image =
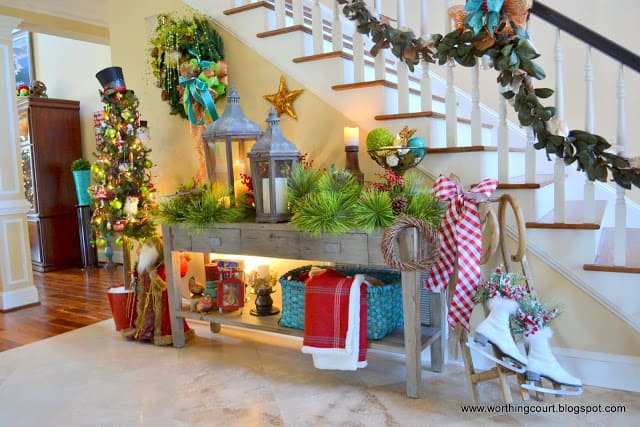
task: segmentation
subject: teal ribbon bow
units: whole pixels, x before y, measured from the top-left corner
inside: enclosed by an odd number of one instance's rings
[[[204,119],[196,119],[194,111],[194,102],[203,106],[207,115],[214,121],[218,119],[218,114],[215,108],[214,101],[209,90],[210,87],[214,89],[216,93],[221,94],[217,77],[210,78],[205,75],[206,69],[215,70],[215,63],[208,61],[201,61],[197,57],[190,60],[191,64],[197,66],[201,71],[198,77],[188,77],[180,76],[179,83],[185,89],[183,95],[183,107],[191,123],[195,125],[204,125]],[[222,85],[222,93],[224,93],[224,85]],[[215,79],[215,83],[210,81]]]
[[[499,25],[500,17],[500,12],[503,6],[504,0],[468,0],[465,6],[464,10],[468,15],[465,19],[465,24],[469,27],[477,34],[481,31],[483,26],[486,25],[487,29],[493,38],[494,34],[494,29]]]

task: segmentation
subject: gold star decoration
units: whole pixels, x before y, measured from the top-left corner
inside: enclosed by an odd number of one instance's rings
[[[279,88],[277,92],[273,94],[263,96],[263,98],[270,102],[274,107],[279,118],[284,113],[286,113],[295,120],[297,120],[297,116],[293,108],[293,103],[302,93],[304,89],[289,91],[289,90],[286,84],[283,74],[280,78]]]

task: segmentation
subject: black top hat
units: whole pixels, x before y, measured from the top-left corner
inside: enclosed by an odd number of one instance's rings
[[[104,89],[111,89],[115,91],[122,91],[126,90],[126,86],[123,75],[122,68],[117,66],[112,66],[114,67],[109,67],[102,70],[97,73],[96,76],[103,88]]]

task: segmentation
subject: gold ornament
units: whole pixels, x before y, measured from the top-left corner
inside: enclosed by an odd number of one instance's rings
[[[274,107],[276,114],[280,117],[282,113],[286,113],[295,120],[297,120],[297,116],[293,108],[293,103],[302,93],[304,89],[289,91],[286,84],[284,76],[281,76],[278,91],[274,94],[268,95],[264,95],[263,98],[270,102]]]

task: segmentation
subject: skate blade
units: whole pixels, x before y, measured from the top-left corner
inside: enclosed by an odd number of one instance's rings
[[[579,387],[560,385],[562,387],[559,389],[549,388],[541,386],[538,386],[529,382],[527,383],[521,384],[521,387],[528,390],[558,395],[574,396],[578,396],[583,394],[583,388]],[[571,387],[574,389],[567,389],[564,387]]]
[[[509,360],[500,359],[496,357],[490,352],[487,351],[488,346],[482,346],[481,344],[477,343],[470,337],[466,344],[469,348],[479,353],[483,356],[493,361],[507,369],[508,369],[517,373],[523,373],[526,371],[526,367],[517,365]],[[489,343],[493,349],[493,344]],[[495,350],[499,352],[499,348]]]

